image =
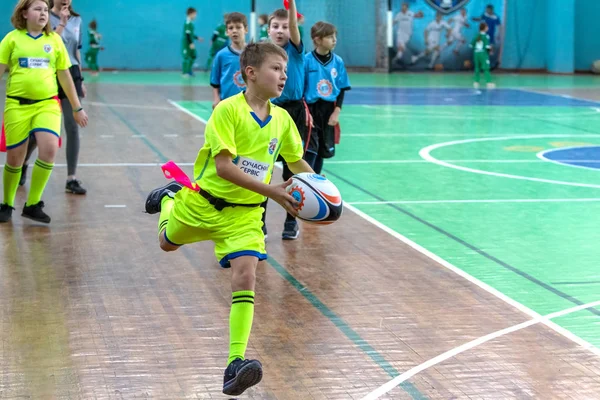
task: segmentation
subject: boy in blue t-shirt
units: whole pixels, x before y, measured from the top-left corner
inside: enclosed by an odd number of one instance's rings
[[[219,51],[214,59],[211,72],[210,83],[213,88],[213,110],[220,101],[246,90],[246,85],[243,79],[240,69],[240,55],[246,46],[245,37],[247,33],[247,19],[245,15],[237,12],[228,13],[226,20],[227,34],[232,43]]]
[[[272,13],[268,21],[268,33],[271,41],[284,49],[288,56],[287,75],[288,77],[283,92],[280,97],[271,100],[274,104],[286,110],[293,119],[305,146],[305,158],[311,166],[311,153],[313,161],[316,155],[316,140],[311,141],[308,137],[307,116],[307,110],[303,100],[304,88],[304,45],[301,38],[298,22],[298,15],[295,0],[289,0],[289,10],[279,9]],[[288,213],[286,217],[282,234],[282,240],[295,240],[299,235],[299,230],[297,222],[294,216]],[[284,160],[280,160],[283,164],[283,180],[287,182],[293,175]],[[265,223],[266,209],[266,201],[264,206],[263,223]],[[266,223],[263,227],[263,232],[267,235]]]
[[[318,141],[316,158],[312,166],[316,173],[320,174],[323,166],[323,159],[332,158],[335,154],[335,128],[338,124],[344,97],[346,91],[351,89],[350,83],[344,63],[341,57],[333,53],[337,40],[336,35],[337,31],[335,26],[330,23],[319,21],[311,29],[311,37],[316,48],[305,56],[305,89],[304,96],[313,120],[314,127],[312,135],[316,135]]]

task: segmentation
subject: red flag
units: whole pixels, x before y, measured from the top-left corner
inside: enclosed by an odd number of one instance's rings
[[[289,0],[284,0],[284,6],[286,10],[289,10]],[[304,16],[297,11],[297,18],[299,19],[303,17]]]

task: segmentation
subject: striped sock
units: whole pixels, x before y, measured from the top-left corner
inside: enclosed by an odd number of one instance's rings
[[[3,183],[4,189],[3,193],[4,197],[4,203],[10,205],[8,206],[14,207],[14,202],[20,178],[21,177],[22,167],[13,167],[5,164],[3,175]]]
[[[34,205],[40,202],[43,193],[47,183],[53,170],[54,164],[47,163],[39,159],[37,159],[34,165],[31,177],[31,182],[30,189],[28,197],[26,204],[28,206]]]
[[[158,230],[159,235],[166,229],[171,211],[174,205],[174,201],[170,196],[166,196],[162,199],[161,206],[161,210],[159,219]]]
[[[232,293],[232,303],[230,315],[230,349],[228,361],[228,365],[233,361],[238,358],[244,359],[253,321],[254,309],[254,299],[255,293],[252,291],[238,291]]]

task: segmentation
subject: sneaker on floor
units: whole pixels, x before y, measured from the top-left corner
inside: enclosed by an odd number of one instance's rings
[[[2,223],[10,221],[12,217],[12,211],[15,209],[7,204],[0,204],[0,223]]]
[[[223,393],[227,395],[236,396],[240,395],[247,389],[259,383],[262,379],[263,374],[262,370],[262,366],[260,362],[256,360],[243,360],[240,357],[229,364],[224,373],[224,378]]]
[[[162,199],[166,196],[173,198],[178,191],[182,189],[182,185],[176,182],[170,182],[166,185],[158,188],[151,191],[146,200],[145,207],[146,213],[151,214],[155,214],[161,212],[161,207]]]
[[[22,167],[20,179],[19,184],[19,186],[21,186],[25,185],[26,181],[26,176],[28,165],[26,164],[25,163]]]
[[[495,83],[487,83],[487,88],[490,89],[495,89],[496,87]]]
[[[475,89],[479,89],[480,88],[480,84],[477,82],[475,82],[474,81],[473,86]]]
[[[66,184],[65,188],[65,192],[68,193],[79,195],[84,195],[88,192],[87,191],[84,187],[81,186],[81,181],[74,179],[66,181]]]
[[[298,224],[296,220],[287,220],[284,225],[284,229],[282,233],[282,239],[285,240],[294,240],[298,238],[299,234],[299,229]]]
[[[45,206],[43,200],[38,203],[30,206],[25,205],[22,214],[23,217],[31,219],[38,222],[47,223],[51,223],[51,218],[47,214],[42,211]]]

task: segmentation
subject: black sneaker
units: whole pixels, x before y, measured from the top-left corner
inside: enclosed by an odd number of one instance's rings
[[[87,191],[84,187],[81,186],[81,181],[74,179],[66,181],[66,184],[65,188],[65,192],[68,193],[79,195],[84,195],[88,192]]]
[[[22,166],[22,170],[19,183],[19,186],[21,186],[25,185],[26,181],[26,175],[28,166],[29,165],[25,164]]]
[[[240,357],[231,363],[226,369],[224,375],[223,393],[227,395],[237,396],[242,394],[247,389],[259,383],[262,379],[263,374],[262,370],[262,366],[260,362],[256,360],[243,360]]]
[[[12,217],[12,211],[15,209],[7,204],[0,204],[0,223],[2,223],[10,221]]]
[[[38,222],[47,223],[51,223],[51,218],[47,214],[43,212],[42,208],[43,209],[45,205],[43,201],[40,201],[39,203],[29,206],[25,205],[22,214],[23,217],[31,219]]]
[[[146,200],[145,207],[146,213],[151,214],[155,214],[161,212],[161,205],[162,199],[166,196],[174,197],[175,193],[182,189],[182,185],[176,182],[170,182],[166,185],[151,191]]]
[[[298,238],[299,234],[299,229],[297,221],[295,219],[293,220],[286,220],[282,234],[282,239],[285,240],[294,240]]]

